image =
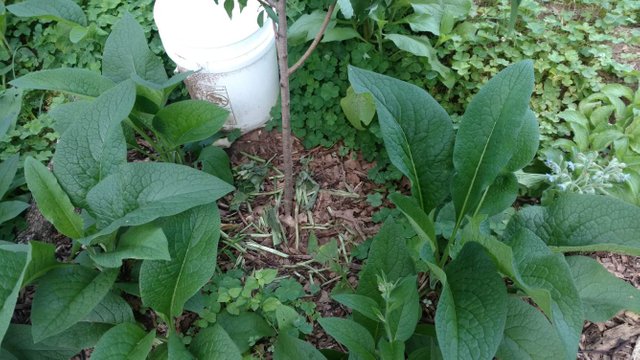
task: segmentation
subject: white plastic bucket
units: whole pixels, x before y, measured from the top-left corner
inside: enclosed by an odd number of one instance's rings
[[[199,71],[185,81],[192,98],[212,101],[229,110],[230,115],[225,126],[226,129],[238,128],[244,133],[263,126],[270,119],[270,110],[276,103],[279,92],[279,78],[274,33],[272,23],[265,13],[263,27],[259,27],[257,20],[261,8],[257,0],[249,0],[246,8],[240,12],[237,2],[230,20],[221,0],[217,6],[213,0],[156,0],[154,8],[154,17],[164,48],[168,55],[178,66],[179,71]]]

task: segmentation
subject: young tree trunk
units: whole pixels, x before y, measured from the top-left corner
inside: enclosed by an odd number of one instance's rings
[[[310,56],[321,40],[330,22],[331,18],[336,6],[336,0],[331,4],[321,27],[312,43],[307,50],[293,66],[289,68],[288,61],[287,30],[286,0],[260,0],[265,6],[269,6],[276,10],[278,21],[278,25],[276,31],[276,44],[278,60],[280,80],[282,129],[282,146],[285,184],[283,191],[283,198],[285,217],[290,220],[293,207],[294,196],[293,157],[291,126],[289,77],[298,69],[302,66],[306,59]]]
[[[293,175],[292,140],[290,118],[290,97],[287,34],[286,0],[278,0],[275,4],[278,22],[276,42],[280,79],[281,106],[282,126],[282,145],[284,169],[284,181],[285,181],[283,197],[285,216],[290,218],[293,205],[293,200],[294,184]]]

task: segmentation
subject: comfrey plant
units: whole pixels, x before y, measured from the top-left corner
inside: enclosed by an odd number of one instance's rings
[[[450,117],[430,95],[417,87],[395,79],[357,68],[349,68],[350,83],[357,93],[369,92],[373,96],[386,148],[393,164],[412,182],[412,196],[392,195],[391,199],[407,220],[406,225],[399,221],[387,221],[372,242],[368,259],[360,274],[359,286],[354,294],[334,294],[334,299],[354,310],[351,319],[326,318],[318,320],[325,331],[348,349],[350,358],[373,359],[575,359],[584,320],[605,321],[623,309],[640,311],[640,291],[612,275],[595,260],[574,253],[594,251],[609,251],[640,255],[640,208],[607,196],[569,193],[560,193],[545,205],[524,208],[513,216],[502,235],[491,234],[486,218],[509,209],[519,192],[515,174],[534,158],[538,145],[538,123],[528,105],[534,84],[532,61],[523,61],[508,67],[484,85],[468,106],[456,134]],[[438,299],[433,322],[424,322],[422,300],[425,294]],[[314,359],[325,358],[321,353],[315,353]]]
[[[27,358],[31,352],[55,352],[55,358],[69,358],[83,348],[96,346],[91,358],[99,359],[114,358],[145,359],[156,339],[155,331],[148,332],[136,324],[130,305],[120,296],[122,290],[141,298],[144,305],[154,310],[169,327],[168,337],[161,340],[177,351],[186,351],[174,330],[174,318],[182,313],[184,305],[214,274],[221,225],[215,201],[232,190],[232,186],[216,177],[184,165],[154,162],[127,162],[127,146],[121,123],[133,108],[136,97],[134,82],[127,80],[102,94],[92,102],[95,112],[71,124],[60,138],[54,158],[54,172],[32,158],[27,158],[25,165],[25,178],[41,213],[61,233],[73,240],[72,261],[67,263],[56,262],[53,245],[33,241],[26,245],[0,245],[3,268],[2,288],[10,290],[0,294],[3,306],[0,328],[3,358]],[[36,285],[31,312],[31,325],[9,325],[19,291],[29,285]],[[205,351],[212,334],[203,335],[191,348],[194,353]],[[139,270],[129,275],[125,261]],[[224,331],[216,328],[209,331]]]
[[[146,134],[139,126],[152,130],[160,146],[156,151],[169,150],[176,155],[165,159],[180,159],[179,146],[209,137],[221,127],[220,109],[210,104],[187,101],[164,107],[168,89],[179,79],[167,80],[161,62],[148,51],[141,28],[127,14],[113,31],[105,47],[102,75],[81,69],[62,69],[37,72],[16,80],[14,85],[29,88],[56,89],[81,95],[82,100],[56,108],[54,116],[60,137],[53,160],[53,172],[33,158],[27,158],[24,167],[26,181],[41,213],[59,232],[73,241],[69,262],[57,262],[53,245],[36,241],[25,244],[0,243],[0,359],[68,359],[84,348],[94,347],[91,359],[146,359],[155,343],[153,357],[183,359],[233,358],[225,355],[232,351],[239,353],[226,331],[219,325],[200,331],[187,349],[176,332],[175,319],[182,314],[186,302],[208,282],[215,272],[220,223],[216,201],[234,188],[215,176],[184,165],[158,162],[128,162],[128,150],[133,146],[131,129]],[[144,306],[151,309],[167,327],[167,333],[161,335],[137,323],[130,305],[122,296],[123,292],[139,298]],[[29,325],[10,324],[19,293],[27,286],[35,286]]]

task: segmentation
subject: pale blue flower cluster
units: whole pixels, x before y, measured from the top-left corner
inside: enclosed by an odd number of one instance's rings
[[[629,181],[630,175],[623,172],[627,165],[615,158],[607,162],[599,157],[597,152],[589,153],[577,153],[572,161],[560,161],[560,163],[550,160],[545,161],[546,166],[552,171],[546,175],[547,182],[560,191],[567,191],[579,193],[594,194],[608,194],[607,190],[611,188],[615,185]]]

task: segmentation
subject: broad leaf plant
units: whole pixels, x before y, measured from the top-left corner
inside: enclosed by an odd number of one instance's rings
[[[129,162],[128,149],[137,147],[132,130],[156,144],[154,151],[162,159],[183,162],[182,146],[209,138],[219,130],[227,115],[226,111],[208,103],[190,100],[165,106],[170,89],[183,78],[167,79],[162,63],[147,47],[142,29],[128,14],[115,27],[105,45],[102,74],[82,69],[58,69],[35,72],[15,80],[12,84],[19,88],[63,91],[76,95],[80,100],[56,107],[50,114],[56,119],[56,130],[61,134],[52,163],[53,171],[33,158],[27,158],[24,167],[26,181],[40,212],[63,235],[72,240],[71,258],[66,263],[56,260],[55,245],[34,240],[27,244],[0,243],[2,274],[0,281],[0,359],[46,358],[67,360],[84,348],[93,347],[92,359],[146,359],[155,344],[158,351],[166,350],[171,358],[189,359],[184,354],[208,354],[197,358],[210,359],[220,355],[207,349],[229,336],[219,326],[200,333],[187,350],[176,333],[175,318],[183,313],[185,303],[209,281],[215,272],[220,223],[216,201],[234,189],[230,184],[213,175],[185,165],[166,162]],[[143,306],[152,310],[168,327],[167,334],[159,335],[137,324],[133,310],[122,295],[140,297]],[[31,285],[35,288],[31,310],[31,325],[10,324],[19,294]],[[8,187],[13,177],[3,171],[2,187]],[[1,166],[17,168],[17,158]],[[210,172],[215,173],[216,166],[209,162]]]
[[[486,83],[469,104],[456,132],[448,114],[427,92],[413,85],[352,66],[348,77],[355,92],[371,94],[375,103],[385,145],[391,161],[411,182],[411,196],[395,194],[390,197],[403,215],[404,222],[396,219],[387,221],[373,241],[367,262],[361,272],[357,291],[351,294],[333,294],[334,300],[353,310],[351,319],[325,318],[319,320],[321,326],[349,351],[349,359],[575,359],[584,321],[605,321],[624,309],[640,312],[640,292],[609,272],[595,260],[582,254],[597,251],[607,251],[640,256],[640,208],[614,198],[605,196],[564,193],[548,200],[540,206],[523,207],[514,215],[501,236],[491,231],[489,220],[512,206],[518,194],[518,184],[514,173],[529,164],[535,156],[539,140],[538,123],[529,105],[534,83],[532,61],[522,61],[508,67]],[[433,310],[434,294],[438,301],[432,321],[425,321],[427,307]],[[302,350],[307,346],[290,339],[279,339]],[[294,352],[276,348],[283,359]],[[325,354],[317,352],[311,358],[325,359]]]

